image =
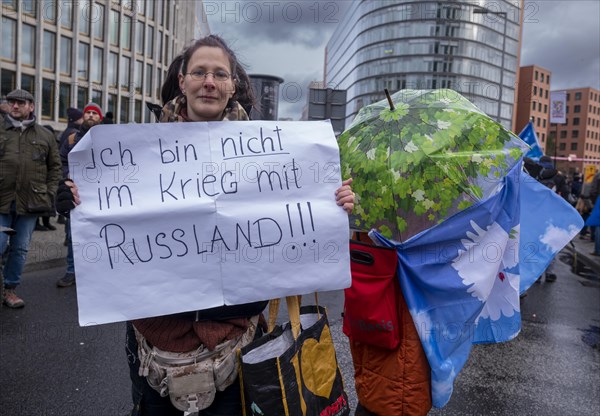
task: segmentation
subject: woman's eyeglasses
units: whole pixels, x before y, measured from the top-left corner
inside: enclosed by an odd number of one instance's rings
[[[215,81],[227,81],[231,75],[226,71],[222,70],[218,70],[213,72],[209,71],[205,71],[201,69],[199,69],[192,72],[186,73],[194,80],[200,81],[205,79],[211,73]]]

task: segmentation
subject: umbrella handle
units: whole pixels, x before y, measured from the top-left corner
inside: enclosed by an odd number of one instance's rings
[[[385,94],[387,98],[390,108],[391,111],[394,111],[395,108],[392,101],[391,97],[387,88],[385,89],[384,90]]]

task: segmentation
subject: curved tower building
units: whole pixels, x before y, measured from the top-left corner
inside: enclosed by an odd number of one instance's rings
[[[354,2],[327,44],[325,60],[325,83],[328,87],[347,90],[346,127],[362,106],[383,99],[385,87],[391,93],[403,89],[429,89],[450,88],[464,95],[482,110],[508,128],[512,129],[521,37],[523,2],[499,0],[494,2],[476,1],[451,1],[368,0]]]

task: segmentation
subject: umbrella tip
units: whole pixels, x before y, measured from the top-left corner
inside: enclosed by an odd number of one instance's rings
[[[387,98],[390,108],[391,111],[394,111],[395,108],[392,101],[391,97],[387,88],[385,89],[384,90],[385,94]]]

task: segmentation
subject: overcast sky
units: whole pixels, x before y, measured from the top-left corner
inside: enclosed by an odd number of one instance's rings
[[[285,80],[281,87],[282,97],[279,107],[279,117],[289,117],[299,119],[303,107],[306,103],[307,85],[311,80],[323,80],[324,49],[331,35],[341,20],[351,1],[241,1],[229,2],[204,0],[205,8],[212,33],[220,35],[226,39],[239,58],[247,67],[250,74],[263,74],[279,76]],[[600,0],[536,0],[525,2],[521,66],[535,64],[552,71],[552,90],[590,86],[600,90]]]

